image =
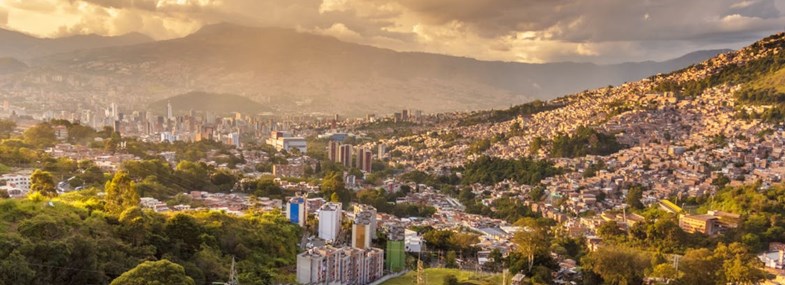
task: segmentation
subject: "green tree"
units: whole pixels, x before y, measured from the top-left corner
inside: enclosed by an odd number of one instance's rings
[[[680,261],[680,269],[684,274],[679,280],[679,284],[722,284],[722,260],[717,257],[708,248],[699,248],[697,249],[691,249],[686,251],[683,257]]]
[[[12,120],[0,119],[0,138],[2,139],[6,139],[10,137],[16,127],[16,123]]]
[[[648,275],[651,277],[664,279],[667,282],[681,278],[684,274],[678,270],[672,265],[669,263],[662,263],[655,266],[651,274]]]
[[[110,283],[113,285],[194,285],[195,283],[193,279],[185,274],[185,269],[180,265],[164,259],[157,261],[145,261],[134,268],[124,273]]]
[[[451,250],[449,251],[448,251],[445,257],[445,267],[450,268],[458,268],[457,259],[457,255],[455,251]]]
[[[631,207],[639,210],[644,208],[644,206],[642,202],[641,201],[643,197],[643,190],[641,186],[636,185],[629,188],[626,197],[626,203]]]
[[[456,276],[451,274],[444,276],[443,284],[446,285],[458,285],[460,284]]]
[[[135,185],[126,172],[122,171],[117,171],[112,180],[108,181],[105,187],[106,197],[106,208],[108,212],[118,214],[122,212],[126,209],[138,205],[140,201]]]
[[[515,224],[524,228],[513,236],[513,241],[517,247],[518,251],[527,258],[528,264],[528,272],[532,271],[534,265],[535,257],[540,254],[542,254],[549,249],[550,244],[549,237],[550,235],[547,230],[546,226],[540,224],[535,220],[531,218],[524,218]]]
[[[56,138],[54,133],[54,129],[47,123],[42,123],[29,128],[24,131],[23,135],[24,141],[28,144],[33,145],[39,147],[46,147],[54,145],[56,142]]]
[[[651,264],[651,258],[643,252],[628,248],[609,246],[604,246],[584,257],[581,262],[586,269],[590,270],[601,277],[607,284],[628,285],[643,283],[644,273]],[[697,283],[701,285],[706,283]]]
[[[54,180],[52,176],[49,172],[43,171],[37,168],[32,174],[30,178],[30,193],[38,193],[46,197],[53,197],[57,196],[57,193]]]
[[[25,258],[21,253],[15,250],[1,260],[0,261],[0,283],[5,284],[31,284],[35,276],[36,272],[28,266],[27,260]]]

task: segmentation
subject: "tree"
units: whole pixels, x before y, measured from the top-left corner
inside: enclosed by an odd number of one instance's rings
[[[118,171],[114,176],[112,180],[107,182],[105,187],[106,197],[106,208],[108,212],[118,214],[122,212],[126,209],[138,205],[140,201],[135,185],[126,172],[122,171]]]
[[[608,221],[603,223],[598,227],[597,232],[598,236],[606,240],[612,240],[619,236],[623,235],[624,231],[621,229],[616,221]]]
[[[643,209],[644,207],[643,203],[641,201],[643,197],[643,190],[641,186],[636,185],[631,187],[630,187],[627,193],[626,198],[626,203],[631,207],[635,209]]]
[[[30,193],[38,193],[46,197],[53,197],[57,196],[57,193],[54,180],[52,176],[49,172],[43,171],[37,168],[32,174],[30,178]]]
[[[547,228],[543,225],[540,225],[537,221],[531,218],[523,218],[515,224],[524,228],[518,232],[513,236],[513,241],[516,245],[519,252],[528,259],[528,272],[531,272],[534,266],[535,256],[544,253],[549,248],[550,244],[548,237],[551,235],[547,232]]]
[[[756,284],[765,279],[767,274],[762,270],[762,262],[741,243],[736,242],[728,245],[719,244],[713,253],[719,259],[723,260],[722,267],[722,271],[724,275],[724,282],[734,284]]]
[[[581,263],[585,268],[590,270],[601,277],[607,284],[630,285],[643,283],[644,273],[651,263],[650,257],[643,252],[634,249],[611,246],[604,246],[584,257]],[[697,283],[701,285],[706,283]]]
[[[138,265],[134,268],[124,273],[110,283],[113,285],[195,285],[194,279],[186,275],[184,267],[178,264],[170,262],[169,260],[164,259],[157,261],[146,261]]]
[[[686,251],[683,257],[680,261],[680,270],[685,273],[679,281],[680,284],[721,284],[722,266],[722,260],[715,256],[709,249],[703,248],[691,249]]]
[[[54,133],[54,129],[48,124],[44,123],[43,124],[39,124],[29,128],[23,133],[24,141],[29,144],[39,147],[45,147],[54,145],[57,140]]]
[[[664,279],[667,282],[681,278],[684,274],[678,270],[672,265],[669,263],[662,263],[655,266],[652,272],[649,276],[651,277]]]
[[[448,251],[445,257],[445,267],[450,268],[458,268],[457,260],[457,256],[455,251],[449,250],[451,251]]]
[[[28,263],[24,256],[15,250],[1,260],[0,261],[0,280],[2,280],[3,284],[31,284],[35,276],[36,272],[28,266]]]
[[[456,276],[451,274],[444,276],[443,284],[446,285],[456,285],[460,284]]]
[[[0,138],[5,139],[9,138],[11,134],[14,130],[16,128],[16,124],[13,120],[0,119]]]

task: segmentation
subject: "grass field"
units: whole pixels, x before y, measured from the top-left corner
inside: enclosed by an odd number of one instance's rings
[[[457,269],[435,268],[429,268],[424,271],[426,285],[442,285],[446,276],[451,275],[455,275],[458,281],[463,284],[488,285],[502,284],[502,278],[501,274],[491,274],[477,273],[470,271],[462,271]],[[409,285],[416,284],[416,271],[411,271],[403,276],[392,279],[381,284],[383,285]]]

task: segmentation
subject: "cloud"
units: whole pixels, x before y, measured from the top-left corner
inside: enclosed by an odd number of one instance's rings
[[[335,23],[330,27],[326,29],[322,29],[318,28],[313,31],[318,34],[334,37],[346,41],[362,41],[362,36],[358,33],[350,29],[345,25],[341,23]]]
[[[1,27],[5,27],[7,25],[8,21],[8,11],[4,9],[0,8],[0,25]]]
[[[228,22],[254,26],[277,26],[336,37],[346,41],[405,51],[423,51],[493,60],[526,61],[580,61],[613,62],[632,60],[661,59],[678,56],[697,48],[736,47],[785,28],[785,17],[781,11],[785,6],[785,0],[645,0],[641,1],[619,0],[303,0],[289,1],[267,0],[0,0],[0,24],[37,34],[58,36],[89,33],[115,35],[135,31],[147,34],[157,39],[165,39],[187,35],[207,23]]]

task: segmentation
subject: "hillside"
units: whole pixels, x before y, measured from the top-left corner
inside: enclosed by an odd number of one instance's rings
[[[479,61],[473,59],[422,53],[400,52],[343,42],[332,38],[277,28],[252,28],[226,24],[219,24],[205,27],[193,34],[183,38],[143,44],[73,52],[38,58],[34,62],[34,69],[10,78],[19,82],[43,74],[64,74],[89,83],[72,92],[102,92],[105,88],[104,81],[133,96],[140,102],[163,99],[169,94],[200,90],[216,93],[242,94],[258,101],[270,102],[277,111],[344,113],[356,115],[371,113],[387,113],[403,108],[415,108],[430,112],[444,112],[498,108],[526,102],[539,98],[547,99],[588,88],[617,84],[688,66],[720,51],[699,53],[664,62],[648,62],[602,65],[583,63],[561,63],[533,64]],[[53,88],[44,84],[41,88]]]
[[[781,79],[785,68],[785,34],[776,34],[737,51],[722,54],[688,68],[612,87],[589,90],[545,102],[535,102],[493,112],[476,112],[434,127],[440,130],[438,137],[424,133],[380,141],[387,145],[404,147],[391,149],[397,159],[425,170],[464,166],[485,156],[507,159],[516,159],[529,156],[556,161],[570,169],[564,177],[549,180],[547,185],[565,185],[576,182],[573,175],[581,176],[589,166],[600,160],[605,178],[622,177],[630,181],[646,181],[646,189],[659,189],[662,195],[693,195],[700,184],[700,192],[716,189],[709,172],[736,163],[740,174],[734,178],[747,183],[773,175],[780,170],[752,171],[754,164],[733,158],[729,153],[747,153],[757,148],[762,157],[775,154],[769,149],[778,149],[782,144],[781,124],[785,116],[785,85]],[[588,174],[578,184],[594,187],[616,183],[606,181],[599,184]],[[673,157],[668,152],[673,145],[690,150],[689,156]],[[675,182],[688,178],[694,179],[692,188]],[[645,163],[647,169],[661,169],[662,173],[640,170]],[[406,147],[414,144],[426,142],[428,147]],[[506,160],[497,165],[513,165]],[[498,181],[515,177],[496,177]],[[700,167],[693,167],[696,161],[701,161]],[[407,157],[424,158],[409,161]]]
[[[4,57],[0,57],[0,75],[14,73],[21,72],[27,69],[28,67],[26,64],[14,58]]]
[[[179,95],[154,102],[149,105],[149,110],[157,114],[166,114],[167,104],[171,104],[175,114],[183,114],[192,110],[199,111],[211,112],[215,114],[224,114],[238,112],[249,114],[253,114],[270,111],[268,107],[242,96],[230,94],[221,94],[202,92],[190,92],[188,93]]]
[[[170,259],[186,267],[188,273],[197,282],[192,284],[209,284],[227,280],[232,257],[237,258],[237,265],[244,274],[238,278],[246,284],[272,284],[277,278],[284,279],[288,273],[285,268],[295,262],[299,229],[289,223],[280,215],[268,214],[242,217],[219,212],[197,211],[167,215],[134,207],[120,215],[106,213],[102,201],[96,200],[96,189],[62,195],[47,202],[40,199],[0,199],[0,238],[5,262],[0,267],[3,284],[106,284],[145,260]],[[267,236],[259,235],[259,232],[276,233]],[[210,242],[202,242],[204,237]]]
[[[124,35],[112,37],[93,35],[81,35],[59,38],[40,38],[17,32],[8,30],[0,29],[0,57],[12,57],[20,59],[26,59],[59,53],[88,49],[117,46],[139,44],[153,41],[152,39],[144,35],[137,33],[132,33]]]

